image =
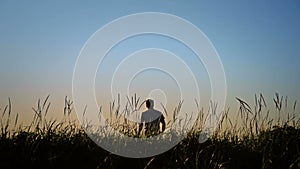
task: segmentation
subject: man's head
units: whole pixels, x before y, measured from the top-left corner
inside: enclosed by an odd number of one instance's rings
[[[154,105],[154,101],[150,99],[146,100],[146,107],[149,109],[153,109]]]

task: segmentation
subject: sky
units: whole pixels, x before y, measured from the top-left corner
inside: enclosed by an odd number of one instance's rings
[[[268,103],[272,105],[272,98],[276,92],[289,97],[290,101],[300,100],[300,78],[299,74],[300,70],[300,2],[291,0],[287,1],[220,1],[216,2],[191,0],[187,2],[178,0],[148,1],[55,1],[9,1],[1,0],[0,6],[0,113],[4,108],[10,96],[13,106],[13,113],[19,113],[20,119],[24,121],[30,120],[33,116],[32,109],[39,98],[45,98],[49,93],[52,105],[50,110],[53,117],[62,115],[65,95],[72,98],[72,79],[78,55],[87,41],[97,30],[114,20],[127,15],[144,12],[159,12],[175,15],[188,21],[200,29],[207,37],[216,50],[222,62],[226,76],[227,90],[226,106],[235,108],[237,104],[235,97],[244,99],[252,104],[254,99],[254,94],[261,93],[267,98]],[[122,59],[136,51],[146,48],[161,48],[180,56],[192,71],[199,86],[204,108],[210,95],[210,84],[208,75],[202,63],[195,59],[196,55],[179,42],[164,36],[152,35],[143,35],[129,38],[114,47],[104,60],[98,70],[95,81],[97,96],[99,100],[111,100],[101,95],[105,86],[109,85],[115,68]],[[156,70],[140,72],[132,81],[131,90],[139,92],[144,98],[154,89],[158,97],[166,97],[169,103],[174,102],[172,94],[178,95],[178,90],[171,77]],[[143,61],[135,62],[137,65]],[[178,73],[179,77],[185,76]],[[126,71],[120,72],[126,75]],[[163,96],[161,90],[165,92]],[[150,83],[154,81],[159,83]]]

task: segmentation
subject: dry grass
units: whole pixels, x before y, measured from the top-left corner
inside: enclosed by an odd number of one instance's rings
[[[269,108],[262,94],[255,95],[255,105],[251,106],[242,99],[236,98],[240,105],[235,119],[229,118],[229,108],[221,113],[221,116],[217,117],[219,122],[212,136],[205,142],[199,143],[199,137],[204,126],[216,112],[217,104],[211,102],[209,110],[206,112],[195,103],[198,107],[198,117],[192,130],[188,133],[187,137],[169,151],[155,157],[140,159],[130,159],[114,155],[102,149],[90,140],[78,123],[69,117],[73,112],[72,101],[67,97],[65,98],[64,117],[61,121],[51,120],[47,120],[48,111],[51,104],[49,96],[42,100],[38,100],[36,107],[33,108],[34,118],[29,126],[20,126],[18,120],[18,115],[12,117],[11,100],[8,98],[8,104],[3,109],[0,120],[1,124],[0,141],[0,154],[1,168],[122,168],[126,167],[135,168],[300,168],[300,121],[296,117],[296,102],[292,103],[291,111],[288,106],[288,99],[276,93],[273,101],[277,118],[271,118]],[[125,115],[132,112],[140,109],[143,102],[136,95],[127,98],[128,102],[121,111],[119,98],[110,104],[109,119],[107,124],[122,133],[134,137],[138,137],[136,123],[126,120]],[[181,109],[183,102],[180,102],[173,112],[168,112],[164,107],[164,113],[170,119],[167,123],[169,128],[175,124],[174,121],[181,120],[181,125],[186,125],[191,119],[178,119],[177,116]],[[97,128],[97,133],[109,133],[105,127]],[[89,128],[89,121],[84,121],[83,127]],[[103,113],[100,107],[99,114],[99,119]]]

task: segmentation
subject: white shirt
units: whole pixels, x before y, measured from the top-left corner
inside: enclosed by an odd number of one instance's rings
[[[157,119],[158,121],[161,115],[162,117],[162,113],[161,112],[154,109],[150,109],[152,108],[149,109],[146,111],[142,113],[141,122],[149,123],[152,122],[156,123],[157,121]]]

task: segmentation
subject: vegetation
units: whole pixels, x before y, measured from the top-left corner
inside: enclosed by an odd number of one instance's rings
[[[228,117],[229,110],[224,111],[219,118],[220,122],[215,132],[209,139],[202,143],[199,142],[199,137],[201,132],[201,128],[209,117],[210,112],[204,113],[203,109],[199,109],[199,116],[193,129],[184,140],[168,151],[162,154],[152,157],[140,159],[132,159],[118,156],[104,150],[98,146],[86,135],[84,131],[76,122],[71,120],[70,115],[72,112],[72,102],[66,97],[65,102],[64,115],[64,119],[60,122],[53,120],[46,120],[50,104],[48,95],[43,102],[39,100],[36,108],[33,108],[35,114],[31,124],[27,126],[18,125],[18,115],[12,119],[11,112],[11,102],[9,98],[8,105],[4,107],[0,116],[1,123],[0,140],[0,160],[1,168],[103,168],[210,168],[262,168],[266,169],[273,168],[300,168],[300,131],[299,127],[300,121],[296,117],[296,102],[294,102],[291,112],[288,109],[287,99],[276,93],[274,101],[277,118],[271,118],[265,101],[262,95],[255,96],[255,105],[252,107],[244,101],[238,98],[236,99],[240,104],[237,117],[233,120]],[[128,134],[134,136],[134,130],[128,130],[124,123],[123,127],[114,125],[123,132]],[[111,104],[111,112],[119,111],[114,104]],[[137,107],[137,99],[132,98],[130,102]],[[211,103],[211,113],[215,110],[216,104]],[[177,113],[180,109],[180,103],[173,113]]]

